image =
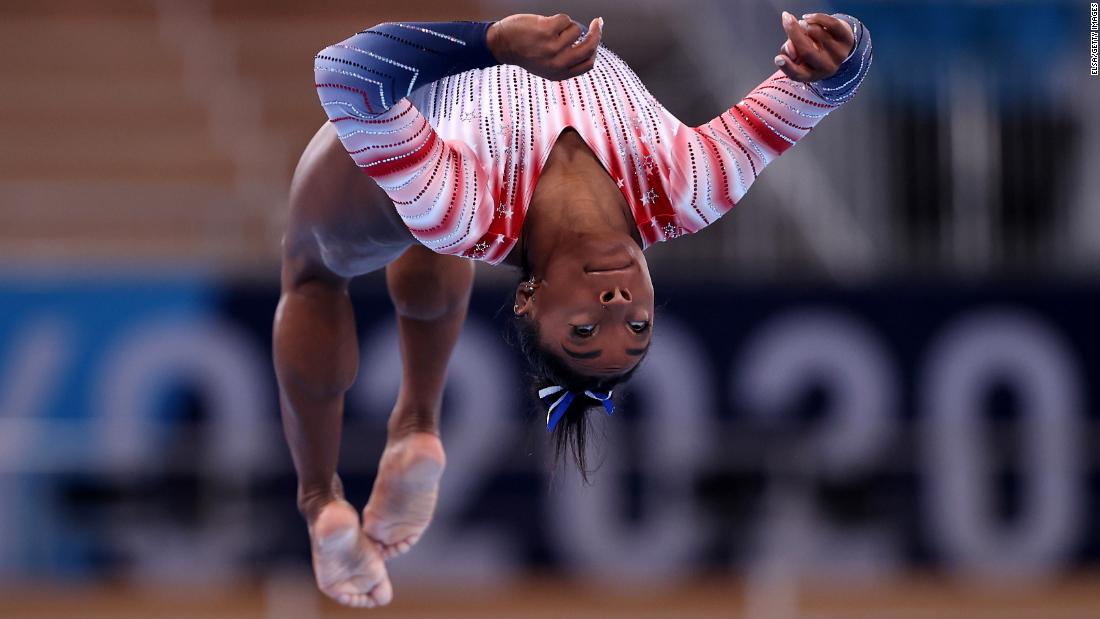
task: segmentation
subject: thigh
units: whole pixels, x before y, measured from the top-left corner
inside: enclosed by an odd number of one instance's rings
[[[284,257],[294,254],[307,259],[320,260],[325,268],[342,277],[348,278],[379,269],[399,257],[408,247],[417,243],[398,216],[391,200],[377,184],[359,169],[340,143],[332,126],[326,123],[318,132],[307,147],[295,171],[290,193],[290,209],[284,246]]]

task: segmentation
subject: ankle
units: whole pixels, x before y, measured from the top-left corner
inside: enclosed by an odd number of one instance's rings
[[[343,488],[339,478],[334,476],[332,483],[325,485],[315,485],[307,486],[299,485],[297,502],[299,511],[308,524],[312,525],[325,507],[333,502],[344,501]]]
[[[398,413],[394,412],[387,426],[387,443],[393,443],[416,433],[425,433],[439,437],[438,414]]]
[[[383,459],[387,459],[393,465],[402,468],[414,465],[418,466],[445,467],[446,457],[440,437],[434,433],[413,431],[397,437],[390,437],[387,442]]]

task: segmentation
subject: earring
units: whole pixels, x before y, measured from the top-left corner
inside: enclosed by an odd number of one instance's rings
[[[531,276],[527,281],[523,283],[524,290],[530,294],[530,298],[533,299],[534,291],[536,287],[535,280],[534,276]],[[513,314],[517,317],[521,316],[519,304],[515,304],[513,308]]]

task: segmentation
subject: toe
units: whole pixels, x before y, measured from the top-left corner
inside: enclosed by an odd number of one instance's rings
[[[393,594],[392,585],[388,578],[386,578],[379,583],[368,595],[376,605],[381,606],[388,604],[392,600]]]
[[[337,601],[343,605],[356,608],[370,608],[375,606],[374,602],[368,594],[360,593],[355,594],[344,594],[337,597]]]

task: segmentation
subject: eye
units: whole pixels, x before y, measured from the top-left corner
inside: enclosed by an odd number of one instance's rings
[[[628,324],[629,328],[635,333],[642,333],[646,331],[649,327],[649,321],[629,321]]]
[[[573,325],[573,331],[574,335],[584,338],[590,337],[594,334],[596,329],[595,325]]]

